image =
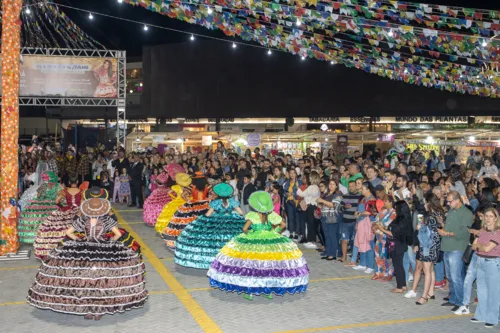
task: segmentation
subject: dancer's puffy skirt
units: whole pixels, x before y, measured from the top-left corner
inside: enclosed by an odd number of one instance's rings
[[[68,241],[50,252],[35,278],[35,282],[29,291],[27,299],[28,303],[38,308],[51,310],[64,313],[80,315],[100,315],[117,313],[143,306],[148,297],[144,278],[145,270],[144,265],[138,254],[128,248],[121,242],[105,242],[101,243],[76,241]]]
[[[19,222],[18,227],[18,233],[20,242],[25,243],[31,244],[34,242],[39,226],[44,222],[46,218],[50,216],[52,212],[59,208],[58,207],[53,200],[42,200],[34,199],[36,200],[31,200],[25,208],[21,213]]]
[[[160,235],[168,225],[172,219],[174,215],[181,206],[187,202],[179,196],[171,201],[166,205],[164,207],[157,219],[155,226],[155,229]]]
[[[152,193],[144,202],[143,219],[146,224],[150,226],[155,226],[158,217],[162,211],[166,204],[167,204],[173,199],[169,195],[170,188],[160,187],[155,190]]]
[[[204,214],[208,211],[209,207],[209,201],[198,201],[196,202],[188,202],[181,206],[174,215],[170,222],[164,230],[162,234],[162,238],[164,239],[166,244],[169,249],[174,250],[175,248],[175,243],[178,237],[185,227],[192,222],[197,219],[200,215]]]
[[[211,286],[230,292],[244,293],[257,295],[264,294],[268,295],[273,293],[279,295],[300,293],[306,291],[309,279],[309,270],[306,262],[301,252],[293,241],[273,231],[258,231],[239,235],[224,246],[213,262],[208,272]]]
[[[51,213],[39,227],[34,243],[35,256],[42,260],[46,257],[51,250],[55,249],[60,242],[65,238],[66,232],[71,226],[73,220],[78,210],[77,206],[76,208],[64,211],[58,210]]]
[[[209,217],[202,215],[192,223],[186,226],[178,238],[175,245],[175,263],[182,266],[203,269],[208,269],[215,257],[224,245],[234,237],[240,233],[245,223],[245,218],[237,214],[219,214],[215,213]]]

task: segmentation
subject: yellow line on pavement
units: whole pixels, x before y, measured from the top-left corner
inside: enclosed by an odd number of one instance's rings
[[[126,222],[130,225],[145,224],[143,221],[137,221],[139,222]]]
[[[10,302],[0,303],[0,306],[4,306],[19,305],[23,305],[27,304],[26,301],[20,301],[18,302]]]
[[[37,265],[35,266],[26,266],[12,267],[0,268],[0,271],[11,271],[27,269],[33,269],[41,267],[39,266],[41,265]]]
[[[126,209],[120,210],[114,209],[115,212],[136,212],[141,211],[142,213],[143,209]]]
[[[119,221],[135,239],[136,241],[140,243],[142,253],[149,261],[149,262],[163,279],[171,290],[185,307],[204,332],[215,333],[222,332],[218,325],[212,319],[194,299],[190,294],[179,282],[166,267],[142,239],[121,216],[118,211],[115,211]]]
[[[381,321],[377,322],[360,323],[340,325],[323,327],[293,330],[280,331],[274,333],[305,333],[327,331],[331,331],[344,329],[359,328],[393,325],[411,323],[442,320],[449,319],[456,319],[464,316],[448,315],[444,315],[442,316],[438,316],[418,318],[412,318],[396,320]]]

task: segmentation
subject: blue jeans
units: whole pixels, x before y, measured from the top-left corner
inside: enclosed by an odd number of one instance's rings
[[[295,204],[295,202],[291,201],[287,201],[285,206],[285,210],[287,218],[287,228],[290,233],[294,233],[299,234],[298,226],[299,222],[299,213]]]
[[[464,262],[462,261],[463,251],[450,251],[448,252],[444,252],[444,261],[446,273],[449,281],[450,291],[450,297],[449,302],[456,305],[460,305],[463,304],[464,288]]]
[[[415,272],[416,266],[416,255],[413,251],[413,246],[408,246],[408,249],[403,258],[403,264],[405,272],[406,281],[408,281],[409,277],[409,273],[410,264],[413,269],[412,271]]]
[[[462,305],[469,305],[470,303],[470,299],[471,297],[473,284],[477,277],[477,258],[478,258],[475,252],[474,252],[472,256],[471,261],[468,266],[466,275],[464,281],[464,293]]]
[[[325,256],[337,257],[337,254],[339,246],[339,240],[338,235],[339,227],[339,223],[326,223],[326,217],[322,217],[321,220],[324,233],[325,237]]]
[[[484,321],[490,324],[496,325],[499,319],[500,293],[500,258],[489,258],[477,257],[477,282],[478,304],[475,314],[475,318],[480,321]]]
[[[375,254],[373,249],[375,248],[375,241],[373,240],[371,241],[370,242],[371,250],[364,252],[360,253],[360,266],[363,266],[369,268],[374,269],[375,265]],[[354,255],[354,250],[353,253]]]
[[[434,267],[436,278],[436,282],[440,282],[444,280],[445,278],[444,265],[444,261],[439,261],[441,262],[437,262]]]

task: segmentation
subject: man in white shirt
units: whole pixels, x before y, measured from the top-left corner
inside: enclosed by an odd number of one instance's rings
[[[396,179],[396,183],[397,189],[398,190],[394,191],[394,197],[398,200],[396,201],[403,200],[407,200],[411,198],[412,196],[410,190],[407,188],[408,178],[406,175],[398,175]]]

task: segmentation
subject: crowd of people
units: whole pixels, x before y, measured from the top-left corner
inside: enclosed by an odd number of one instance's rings
[[[243,285],[232,284],[225,280],[229,267],[233,273],[239,268],[228,266],[238,258],[238,249],[244,251],[250,246],[267,246],[272,243],[285,254],[282,259],[294,261],[295,272],[289,272],[301,283],[271,290],[277,294],[305,291],[308,279],[308,267],[294,242],[317,251],[325,263],[334,262],[371,275],[372,280],[386,283],[395,279],[396,286],[391,291],[416,300],[415,304],[421,306],[436,298],[435,289],[450,291],[442,304],[458,315],[469,314],[473,287],[476,281],[478,306],[471,322],[481,322],[490,328],[498,323],[500,304],[500,253],[499,180],[500,153],[490,156],[474,150],[462,164],[453,148],[448,148],[444,155],[417,150],[394,153],[383,152],[379,149],[354,154],[339,161],[331,148],[314,155],[309,148],[302,158],[294,159],[291,155],[263,153],[257,147],[253,152],[248,148],[242,156],[219,142],[214,150],[179,152],[172,148],[159,152],[155,147],[147,151],[126,154],[124,150],[82,149],[77,152],[70,147],[64,153],[56,147],[37,147],[20,153],[20,189],[26,193],[40,197],[40,186],[47,197],[44,206],[57,204],[53,188],[66,184],[65,201],[81,201],[75,195],[77,186],[86,182],[107,191],[113,202],[144,209],[144,221],[162,235],[168,247],[175,252],[175,263],[188,267],[209,269],[211,285],[225,290],[245,293],[249,299],[255,294],[265,293],[238,273],[230,281],[239,280]],[[32,224],[33,212],[27,208],[26,224]],[[29,234],[20,235],[32,242],[34,227]],[[42,179],[47,172],[57,176],[47,180]],[[43,256],[47,256],[47,246],[43,245]],[[238,267],[248,267],[248,263],[240,262]],[[68,215],[61,214],[63,220],[68,221]],[[243,228],[245,236],[237,236]],[[259,233],[247,233],[250,228]],[[207,249],[201,254],[199,248]]]

